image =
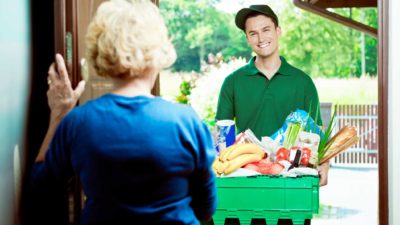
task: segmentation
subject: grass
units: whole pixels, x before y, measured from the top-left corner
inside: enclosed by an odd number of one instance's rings
[[[320,102],[330,102],[334,104],[377,104],[378,98],[378,78],[362,77],[361,78],[341,79],[335,78],[331,79],[323,78],[319,78],[313,79],[318,91]]]
[[[336,78],[315,78],[313,79],[318,91],[320,102],[330,102],[334,104],[377,104],[378,96],[378,82],[377,78],[365,77],[359,78],[342,79]],[[193,75],[189,73],[172,73],[168,71],[163,71],[160,76],[161,96],[172,97],[179,95],[179,86],[183,79],[189,79]]]

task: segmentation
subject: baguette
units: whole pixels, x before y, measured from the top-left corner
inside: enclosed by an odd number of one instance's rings
[[[353,127],[345,126],[340,130],[330,139],[326,145],[327,146],[331,145],[330,146],[330,148],[338,148],[336,147],[341,146],[345,143],[351,138],[355,136],[357,136],[357,131],[355,127]]]
[[[328,142],[326,146],[329,146],[329,148],[326,152],[322,159],[320,160],[319,164],[322,164],[327,161],[339,154],[358,142],[359,139],[357,135],[357,131],[355,127],[351,127],[347,126],[343,128],[331,138]]]
[[[320,161],[319,164],[322,164],[328,161],[336,156],[350,147],[355,144],[359,141],[359,138],[356,136],[350,139],[344,144],[343,145],[333,149],[331,147],[328,151]]]

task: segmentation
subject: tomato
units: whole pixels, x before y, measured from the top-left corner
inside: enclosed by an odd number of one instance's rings
[[[310,157],[311,155],[311,150],[308,148],[305,147],[301,150],[303,150],[302,152],[301,163],[300,161],[301,165],[308,166]]]
[[[282,147],[277,151],[276,156],[276,161],[287,160],[288,160],[289,156],[289,150],[283,147]]]

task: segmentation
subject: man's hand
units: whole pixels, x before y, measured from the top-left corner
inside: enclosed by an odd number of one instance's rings
[[[48,102],[51,112],[51,118],[50,123],[55,122],[59,122],[69,111],[73,109],[84,90],[85,82],[81,81],[78,85],[74,91],[72,88],[71,83],[69,79],[68,74],[63,57],[59,54],[56,54],[56,63],[51,64],[48,73],[48,80],[49,88],[47,92]]]
[[[326,162],[322,164],[317,166],[317,169],[320,176],[320,186],[324,186],[327,185],[328,181],[328,176],[330,164],[328,160],[327,162]]]

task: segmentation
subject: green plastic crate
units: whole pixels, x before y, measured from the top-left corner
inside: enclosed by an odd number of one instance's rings
[[[226,218],[238,218],[241,225],[250,225],[252,219],[265,219],[267,225],[277,225],[279,219],[291,219],[294,225],[303,225],[306,219],[310,219],[319,211],[319,178],[314,176],[304,176],[293,178],[279,176],[257,175],[259,176],[245,177],[217,178],[216,182],[218,203],[216,212],[213,217],[214,225],[223,225]]]

